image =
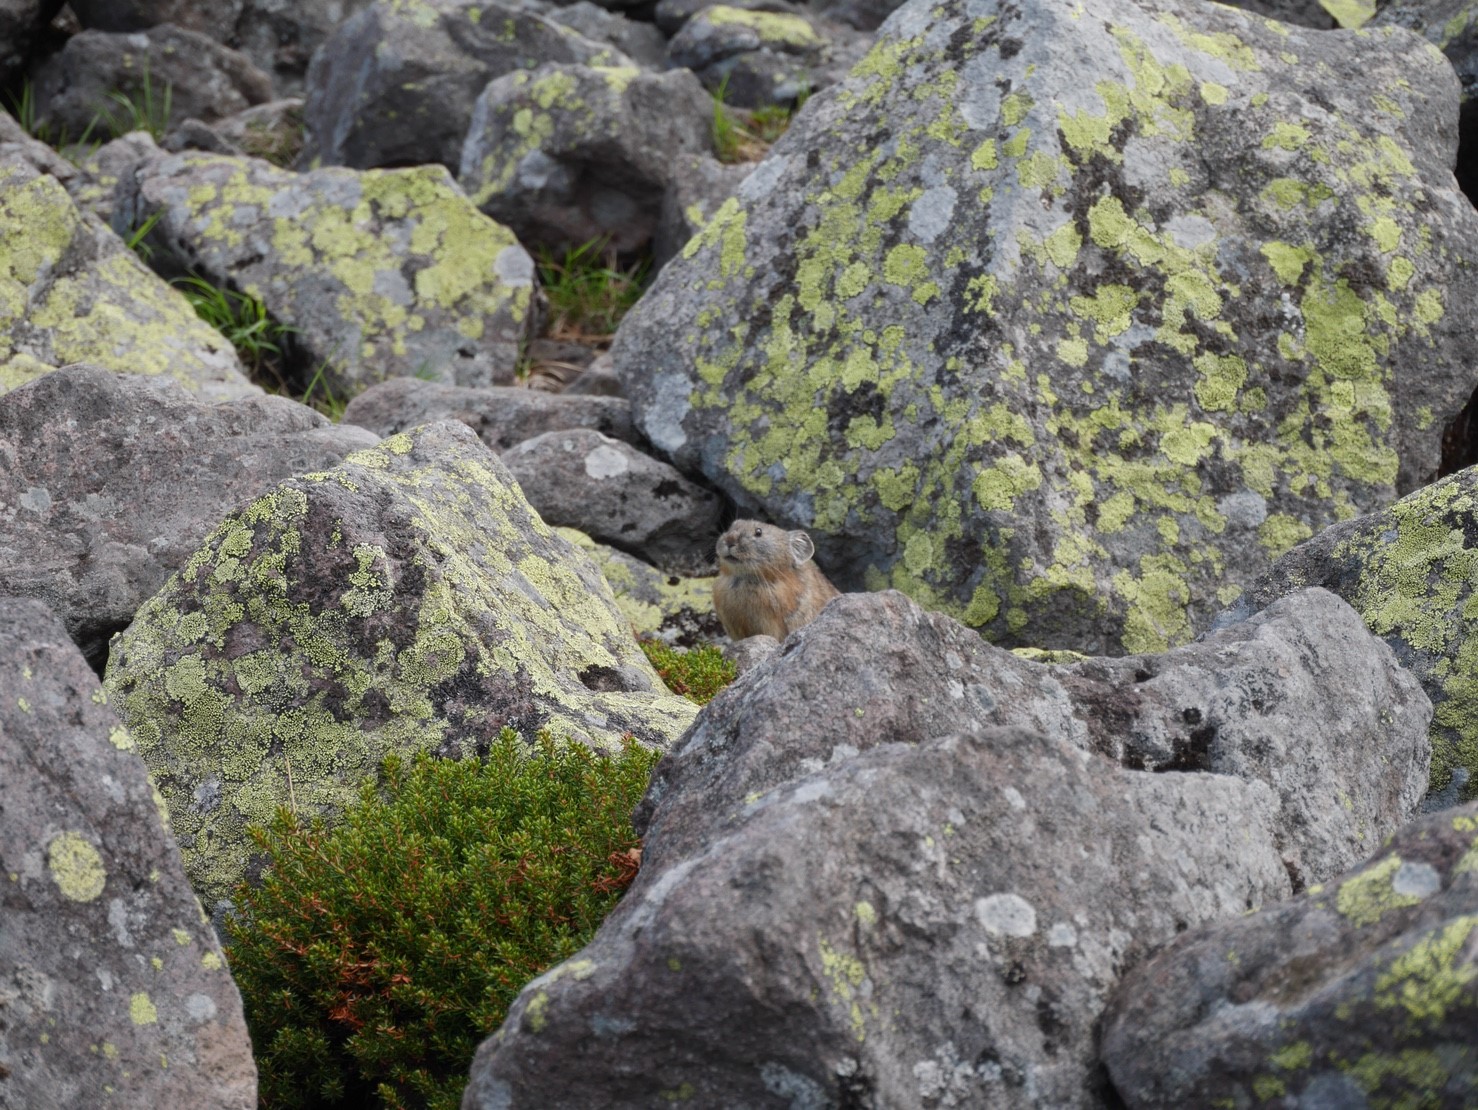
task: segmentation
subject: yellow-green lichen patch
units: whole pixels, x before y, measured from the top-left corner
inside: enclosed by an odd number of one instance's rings
[[[146,992],[137,992],[131,995],[129,1006],[130,1019],[135,1026],[155,1024],[159,1021],[157,1007]]]
[[[1473,984],[1478,978],[1478,964],[1467,954],[1468,939],[1478,925],[1478,916],[1463,915],[1424,935],[1388,964],[1374,984],[1376,1005],[1381,1008],[1401,1007],[1416,1025],[1438,1028],[1454,1007],[1472,1006]]]
[[[107,873],[100,855],[92,843],[81,833],[68,831],[56,835],[47,846],[47,863],[51,878],[64,898],[77,902],[88,902],[98,898],[106,885]]]
[[[721,631],[712,604],[713,577],[690,578],[669,576],[638,560],[594,541],[584,533],[572,528],[556,528],[556,533],[580,549],[594,561],[612,590],[618,607],[639,639],[657,637],[673,631],[691,635],[694,630],[707,629],[711,638]]]
[[[484,370],[460,370],[463,375],[507,373],[526,327],[532,291],[532,266],[509,231],[475,210],[440,166],[356,172],[332,168],[298,176],[266,165],[199,154],[173,164],[172,176],[150,182],[165,202],[166,221],[190,242],[206,271],[224,275],[265,304],[275,319],[294,330],[296,342],[323,368],[328,385],[344,395],[380,377],[430,371],[451,381],[455,367],[499,363]]]
[[[843,1008],[853,1037],[860,1043],[866,1040],[867,1016],[877,1017],[876,1003],[867,1003],[863,990],[868,974],[860,960],[836,949],[824,936],[819,936],[817,944],[822,973],[830,988],[831,1002]]]
[[[702,11],[699,18],[717,26],[732,25],[755,31],[763,45],[801,51],[818,50],[822,44],[814,28],[801,16],[789,14],[741,9],[725,5],[715,5]]]
[[[219,399],[257,392],[242,376],[237,358],[225,339],[197,317],[184,297],[155,275],[111,232],[82,216],[57,180],[12,166],[0,166],[0,391],[20,385],[55,366],[87,361],[112,370],[173,377],[187,388]]]
[[[1401,866],[1401,859],[1393,854],[1341,883],[1336,894],[1335,904],[1338,911],[1357,927],[1373,924],[1389,911],[1417,904],[1421,899],[1415,895],[1398,893],[1394,888],[1393,881]]]
[[[432,425],[351,456],[336,470],[292,480],[232,515],[205,541],[169,588],[148,603],[110,655],[107,688],[135,733],[141,753],[164,786],[192,882],[206,898],[224,897],[246,864],[245,824],[265,824],[280,805],[332,815],[390,751],[472,755],[505,725],[613,749],[627,732],[650,744],[666,745],[690,723],[696,707],[664,692],[596,568],[542,524],[492,455],[458,426]]]

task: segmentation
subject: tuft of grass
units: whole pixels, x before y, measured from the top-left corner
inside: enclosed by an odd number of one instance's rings
[[[19,93],[8,93],[9,111],[28,135],[60,152],[69,147],[77,147],[76,151],[68,151],[66,156],[78,162],[90,155],[102,142],[92,137],[100,117],[95,115],[78,139],[74,143],[65,127],[55,130],[39,118],[33,83],[28,77],[22,83]]]
[[[699,647],[683,652],[656,640],[639,640],[641,647],[654,668],[670,690],[700,705],[706,704],[735,679],[737,671],[734,663],[724,657],[718,648],[710,645]]]
[[[598,754],[574,742],[556,746],[546,735],[530,746],[506,729],[482,760],[386,759],[379,782],[367,782],[335,828],[299,820],[285,810],[251,836],[268,861],[259,887],[243,884],[236,894],[241,915],[230,924],[226,953],[243,1001],[259,1072],[262,1105],[276,1108],[381,1107],[456,1110],[476,1046],[499,1026],[522,985],[583,947],[637,872],[641,847],[628,819],[660,754],[631,743],[618,755]]]
[[[194,273],[171,282],[185,295],[200,318],[220,332],[234,346],[253,377],[267,377],[279,389],[286,389],[283,345],[294,329],[273,320],[260,300],[248,294],[221,287]]]
[[[156,142],[161,141],[169,129],[172,106],[172,83],[165,82],[157,90],[146,63],[141,71],[141,86],[132,93],[114,89],[108,93],[93,122],[102,121],[114,136],[120,136],[132,131],[140,130],[149,133]]]
[[[716,157],[722,162],[731,164],[757,161],[763,158],[773,143],[787,130],[794,115],[805,102],[809,94],[802,94],[793,106],[771,105],[748,111],[731,107],[725,103],[729,76],[725,75],[712,95],[713,103],[712,138]]]
[[[599,346],[608,344],[621,319],[639,299],[650,279],[650,258],[644,258],[624,268],[605,240],[597,239],[566,249],[558,259],[546,248],[539,248],[537,262],[538,276],[550,310],[545,336]]]
[[[341,422],[344,412],[347,407],[347,399],[337,395],[330,386],[326,373],[333,365],[329,360],[324,360],[316,367],[305,388],[301,399],[302,403],[313,407],[336,423]]]

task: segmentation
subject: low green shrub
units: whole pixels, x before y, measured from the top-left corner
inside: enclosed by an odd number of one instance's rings
[[[659,754],[631,743],[618,756],[601,755],[573,742],[557,746],[545,737],[530,746],[506,729],[484,760],[386,759],[379,782],[370,782],[333,829],[280,812],[270,828],[252,831],[269,864],[257,886],[243,884],[226,948],[230,966],[240,989],[256,1054],[262,1107],[415,1107],[456,1110],[476,1046],[500,1025],[513,998],[530,979],[583,947],[637,871],[640,844],[628,821]]]
[[[656,640],[641,640],[640,644],[649,661],[671,691],[703,706],[734,680],[737,673],[734,663],[724,657],[719,649],[711,645],[694,648],[685,653]]]

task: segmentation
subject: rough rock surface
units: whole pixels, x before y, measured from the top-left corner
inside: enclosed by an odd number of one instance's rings
[[[547,65],[533,71],[507,74],[489,83],[476,102],[461,156],[459,182],[480,209],[511,228],[525,245],[542,245],[556,252],[600,239],[617,252],[632,252],[647,246],[656,230],[676,158],[710,150],[714,106],[698,80],[687,70],[652,75],[633,68],[595,68],[571,65]]]
[[[632,63],[618,51],[516,6],[477,0],[378,0],[340,25],[315,54],[307,75],[305,116],[308,132],[302,164],[346,165],[361,168],[440,162],[450,168],[458,167],[474,102],[488,82],[503,74],[549,62],[620,66]]]
[[[1305,31],[1215,4],[1106,0],[1088,16],[1077,0],[1010,3],[916,0],[893,15],[874,49],[843,84],[810,99],[773,151],[624,320],[613,351],[643,432],[683,470],[700,472],[750,513],[808,528],[841,587],[897,587],[982,629],[991,639],[1104,653],[1157,650],[1187,638],[1282,552],[1331,522],[1385,504],[1436,466],[1440,425],[1471,392],[1473,270],[1459,262],[1478,255],[1478,216],[1452,180],[1456,79],[1432,46],[1394,28],[1362,35]]]
[[[158,120],[174,123],[193,117],[208,122],[272,99],[272,82],[243,55],[200,33],[165,24],[128,35],[86,30],[68,40],[65,48],[36,67],[34,75],[38,122],[77,141],[91,127],[93,138],[121,135],[138,127],[134,114],[111,97],[117,92],[141,106],[151,106]]]
[[[556,528],[557,532],[583,551],[594,561],[613,591],[617,604],[638,639],[656,639],[673,646],[688,648],[709,644],[724,639],[724,630],[713,608],[713,576],[691,577],[667,574],[638,558],[594,540],[574,528]]]
[[[306,73],[313,54],[339,24],[368,5],[369,0],[247,0],[235,25],[232,44],[252,58],[256,65],[272,75],[277,95],[298,96],[303,92]]]
[[[112,646],[106,682],[172,810],[175,832],[196,890],[214,907],[247,869],[246,824],[264,822],[292,797],[300,813],[334,814],[390,751],[462,756],[478,752],[507,725],[529,735],[541,728],[593,746],[614,747],[627,732],[648,745],[667,746],[689,725],[697,707],[667,692],[637,647],[599,571],[532,513],[506,469],[466,426],[448,421],[392,437],[323,474],[290,480],[227,518]]]
[[[571,29],[593,41],[607,43],[646,70],[660,70],[665,66],[667,39],[652,23],[637,21],[586,0],[578,0],[574,4],[554,8],[546,14],[548,19]]]
[[[629,402],[619,398],[596,396],[567,396],[514,387],[465,388],[412,378],[397,378],[378,384],[355,397],[344,410],[342,424],[356,424],[384,437],[425,423],[443,420],[457,420],[471,428],[492,450],[501,452],[526,439],[552,431],[583,428],[629,442],[633,439]]]
[[[1368,864],[1290,902],[1186,933],[1125,979],[1106,1013],[1102,1055],[1119,1093],[1133,1110],[1211,1106],[1390,1107],[1465,1107],[1478,1102],[1478,1062],[1472,1034],[1478,1026],[1478,806],[1471,805],[1408,825]]]
[[[47,174],[66,185],[79,175],[78,168],[59,154],[56,150],[34,138],[22,128],[19,122],[9,112],[0,112],[0,157],[19,157],[40,172]]]
[[[647,833],[640,875],[589,946],[526,987],[501,1030],[478,1049],[463,1110],[639,1107],[685,1100],[703,1106],[1036,1106],[1063,1109],[1103,1105],[1093,1052],[1093,1023],[1119,973],[1189,924],[1236,915],[1286,894],[1289,884],[1269,841],[1274,803],[1266,786],[1221,776],[1132,774],[1057,738],[1003,727],[838,753],[836,763],[710,812],[699,846],[680,859],[661,851],[663,823]],[[754,691],[764,664],[733,689]],[[818,716],[807,727],[826,735],[832,722]],[[820,620],[798,634],[814,643]]]
[[[678,254],[690,239],[700,231],[729,198],[733,196],[744,179],[755,168],[753,163],[724,164],[706,153],[675,158],[670,169],[671,179],[666,192],[653,245],[654,265],[659,269]]]
[[[820,60],[826,42],[807,19],[798,14],[766,12],[718,4],[703,8],[685,23],[668,45],[669,65],[691,68],[710,90],[723,86],[727,103],[749,108],[793,102],[819,85],[810,64]]]
[[[59,5],[58,0],[0,0],[0,81],[8,83],[22,72],[29,59],[28,52],[33,41],[41,32]]]
[[[1420,490],[1384,510],[1331,527],[1283,556],[1221,619],[1240,620],[1292,591],[1313,585],[1337,593],[1360,613],[1370,631],[1391,646],[1401,664],[1419,679],[1434,708],[1430,808],[1478,798],[1478,593],[1478,469],[1469,468]]]
[[[38,598],[48,603],[93,665],[100,670],[108,642],[187,560],[233,504],[258,496],[287,477],[330,468],[351,451],[373,446],[378,437],[361,428],[335,425],[313,410],[280,397],[264,396],[213,406],[203,405],[174,383],[80,365],[66,367],[0,397],[0,592]]]
[[[302,99],[286,98],[254,106],[209,124],[193,119],[186,120],[163,140],[164,149],[174,152],[191,149],[260,158],[282,167],[291,166],[302,149]]]
[[[524,440],[501,456],[533,507],[550,524],[577,528],[595,539],[622,548],[673,574],[690,574],[714,570],[714,546],[723,529],[724,503],[715,493],[688,480],[675,469],[622,442],[592,430],[578,428],[549,432]]]
[[[110,1106],[250,1110],[256,1106],[256,1074],[240,1000],[215,938],[185,877],[163,805],[98,683],[53,614],[39,600],[0,598],[0,920],[0,1106],[17,1110]]]
[[[1429,703],[1385,646],[1362,630],[1356,613],[1325,591],[1309,589],[1254,618],[1162,655],[1089,660],[1066,666],[1033,662],[982,643],[960,624],[940,614],[924,613],[900,594],[850,595],[832,603],[816,621],[828,630],[787,648],[758,682],[710,706],[690,740],[660,764],[637,815],[638,830],[653,817],[670,829],[659,852],[686,850],[681,830],[702,830],[702,812],[726,809],[846,750],[969,728],[1015,725],[1055,736],[1138,771],[1207,771],[1265,782],[1279,799],[1276,842],[1295,884],[1321,881],[1365,859],[1376,843],[1413,816],[1427,777]],[[832,722],[827,730],[813,732],[814,721]]]
[[[187,152],[146,163],[135,172],[126,207],[134,227],[159,212],[154,236],[183,264],[213,282],[230,285],[261,300],[275,320],[294,329],[292,339],[307,378],[321,370],[323,380],[342,400],[387,377],[420,375],[469,387],[512,382],[519,348],[531,321],[534,262],[509,231],[477,212],[440,166],[363,173],[335,167],[298,175],[257,160]]]
[[[151,272],[116,234],[91,215],[81,212],[57,179],[39,172],[19,153],[0,154],[0,393],[71,362],[92,362],[111,370],[170,376],[205,400],[223,400],[258,394],[260,390],[246,379],[234,350],[220,334],[199,319],[183,296]]]

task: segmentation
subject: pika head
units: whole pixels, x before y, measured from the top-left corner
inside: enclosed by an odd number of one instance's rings
[[[714,587],[714,608],[728,634],[734,640],[762,634],[780,639],[813,620],[838,592],[812,561],[815,546],[806,531],[789,531],[754,520],[738,520],[716,543],[719,571]]]

